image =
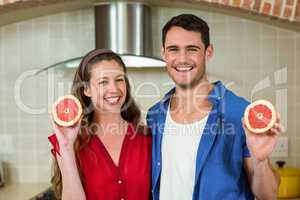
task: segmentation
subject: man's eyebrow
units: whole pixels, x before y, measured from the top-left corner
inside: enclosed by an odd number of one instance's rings
[[[200,49],[202,48],[196,45],[188,45],[187,48],[195,48]]]
[[[169,45],[171,46],[167,46],[166,49],[177,48],[179,47],[176,45]]]
[[[187,48],[194,48],[201,49],[201,47],[197,45],[188,45],[184,47]],[[170,49],[177,48],[179,47],[176,45],[169,45],[171,46],[167,46],[166,49]]]

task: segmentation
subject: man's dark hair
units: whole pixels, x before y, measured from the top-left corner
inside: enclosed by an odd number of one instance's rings
[[[201,39],[205,46],[205,50],[209,45],[210,44],[209,33],[209,29],[208,25],[205,21],[198,17],[192,14],[182,14],[174,17],[166,23],[162,30],[162,44],[164,48],[167,33],[171,28],[175,26],[180,27],[184,29],[189,31],[193,31],[201,33]]]

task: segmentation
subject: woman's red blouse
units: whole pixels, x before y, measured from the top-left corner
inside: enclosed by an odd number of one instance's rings
[[[151,194],[151,136],[147,136],[142,133],[136,132],[133,125],[129,123],[128,129],[123,141],[119,161],[119,166],[116,166],[102,142],[97,136],[93,136],[89,144],[80,153],[80,166],[84,180],[83,185],[87,200],[146,200],[150,199]]]

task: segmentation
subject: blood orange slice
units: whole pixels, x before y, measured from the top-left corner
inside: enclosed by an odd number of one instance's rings
[[[82,107],[80,102],[75,96],[71,95],[65,95],[56,100],[56,101],[52,106],[52,115],[55,122],[59,125],[64,127],[68,127],[74,125],[79,120],[81,115],[82,115]]]
[[[274,106],[269,101],[263,100],[258,100],[248,105],[248,106],[245,111],[244,116],[245,124],[248,129],[252,132],[257,133],[263,133],[269,130],[274,124],[276,120],[276,114]]]

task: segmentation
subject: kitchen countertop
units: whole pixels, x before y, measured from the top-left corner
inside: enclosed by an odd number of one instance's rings
[[[0,188],[0,199],[3,200],[28,200],[35,196],[44,191],[48,188],[50,187],[50,183],[15,183],[11,184],[7,184],[3,187]],[[290,200],[300,200],[300,198],[295,198],[293,199],[287,199]],[[284,200],[282,199],[277,199],[280,200]]]
[[[300,200],[300,196],[299,198],[288,198],[282,199],[284,198],[278,198],[278,200]]]
[[[3,200],[27,200],[42,192],[47,189],[50,185],[50,183],[14,183],[12,184],[7,184],[3,187],[0,188],[0,199]]]

